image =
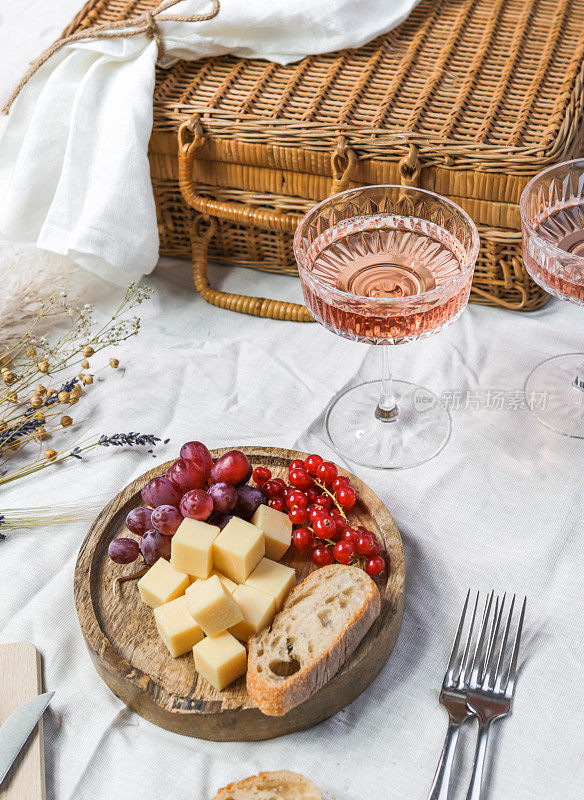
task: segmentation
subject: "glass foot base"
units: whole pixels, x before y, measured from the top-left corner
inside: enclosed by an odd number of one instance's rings
[[[451,424],[449,412],[442,407],[437,396],[425,388],[408,382],[394,381],[393,386],[399,411],[397,419],[377,419],[375,413],[380,393],[380,382],[372,381],[345,390],[334,399],[327,412],[326,427],[332,443],[342,456],[357,464],[376,469],[405,469],[424,463],[439,453],[450,437]]]
[[[525,385],[526,399],[533,414],[543,425],[560,434],[576,438],[584,438],[584,353],[574,353],[551,358],[538,365],[527,378]],[[575,383],[579,379],[581,388],[576,387]]]

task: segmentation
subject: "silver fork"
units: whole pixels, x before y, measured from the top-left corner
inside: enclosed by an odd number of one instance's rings
[[[464,648],[460,648],[470,596],[470,588],[465,601],[440,695],[439,701],[449,713],[449,723],[442,751],[428,800],[447,800],[455,751],[461,724],[476,713],[467,707],[467,694],[471,672],[470,671],[469,659],[479,600],[479,593],[477,592]],[[483,616],[480,635],[484,637],[485,617]]]
[[[526,599],[524,597],[509,660],[508,643],[516,599],[513,595],[501,641],[498,642],[506,598],[504,594],[499,607],[498,597],[496,603],[488,649],[484,659],[475,660],[470,677],[467,696],[467,708],[479,718],[479,730],[470,785],[467,795],[467,800],[480,800],[486,751],[491,723],[507,714],[510,710],[514,692],[519,648],[526,607]]]

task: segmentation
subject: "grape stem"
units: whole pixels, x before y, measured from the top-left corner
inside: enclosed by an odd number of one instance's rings
[[[142,577],[149,571],[150,567],[147,565],[141,569],[136,572],[129,575],[119,576],[115,578],[113,586],[113,594],[115,600],[119,595],[118,587],[120,583],[133,580],[136,580]]]

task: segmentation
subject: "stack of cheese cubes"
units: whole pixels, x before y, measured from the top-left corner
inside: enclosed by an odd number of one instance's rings
[[[142,601],[153,608],[158,632],[173,657],[180,657],[192,648],[197,671],[217,689],[221,690],[246,672],[247,656],[243,642],[270,624],[291,588],[295,585],[295,570],[278,562],[291,544],[292,524],[285,514],[262,504],[249,522],[233,517],[222,530],[207,523],[185,518],[172,538],[170,562],[160,558],[139,581],[138,586]]]

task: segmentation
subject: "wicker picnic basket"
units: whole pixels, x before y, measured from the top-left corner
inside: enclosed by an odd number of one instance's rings
[[[518,201],[529,178],[551,163],[576,157],[584,151],[584,0],[423,0],[400,27],[359,49],[309,57],[289,66],[225,56],[193,62],[180,61],[168,70],[158,69],[154,100],[154,126],[150,144],[151,173],[157,207],[162,254],[194,259],[194,285],[207,300],[217,306],[260,316],[307,321],[312,319],[304,306],[214,291],[207,280],[206,259],[289,275],[296,272],[292,248],[293,230],[307,209],[334,192],[366,184],[399,183],[427,188],[452,198],[471,215],[479,227],[481,246],[470,299],[515,310],[533,310],[543,305],[548,297],[529,277],[523,267]],[[155,8],[157,0],[90,0],[70,25],[65,34],[99,23],[123,19]]]

